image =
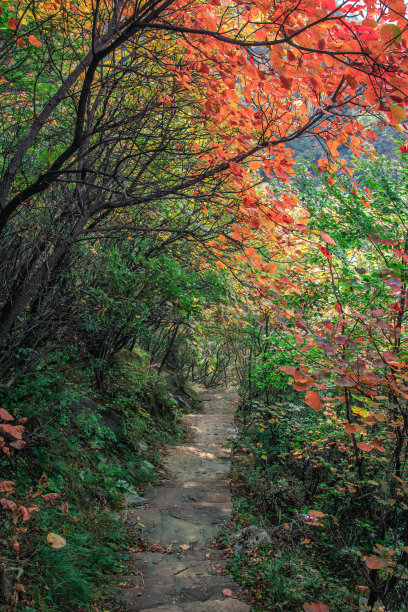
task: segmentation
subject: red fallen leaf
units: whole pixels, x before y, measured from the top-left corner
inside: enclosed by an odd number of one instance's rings
[[[65,501],[60,507],[60,509],[63,513],[64,515],[68,515],[68,505]]]
[[[356,432],[357,431],[356,427],[352,424],[351,423],[347,423],[345,426],[345,430],[347,434],[352,434]]]
[[[408,153],[408,141],[406,142],[402,145],[401,144],[400,149],[401,153],[405,154]]]
[[[306,392],[305,397],[305,403],[310,406],[313,410],[320,411],[322,408],[322,402],[320,398],[319,393],[316,391],[310,390]]]
[[[8,19],[8,27],[13,30],[17,30],[20,24],[20,20],[17,18],[13,18],[15,17]]]
[[[329,608],[324,604],[319,602],[314,602],[310,603],[305,603],[303,607],[304,612],[329,612]]]
[[[251,229],[255,230],[259,228],[260,224],[259,220],[254,218],[251,218],[250,221],[250,225]]]
[[[226,597],[233,597],[233,592],[229,589],[225,588],[227,589],[223,589],[222,594]]]
[[[320,235],[323,240],[327,243],[330,244],[335,245],[337,244],[327,233],[323,232],[321,232]]]
[[[373,570],[380,569],[381,569],[387,566],[387,562],[379,557],[375,556],[371,555],[373,556],[365,556],[363,557],[366,564],[368,568]]]
[[[11,481],[7,481],[5,480],[0,482],[0,492],[7,492],[12,491],[15,487],[15,482]]]
[[[22,48],[24,44],[24,38],[20,38],[22,37],[18,38],[17,39],[16,43],[18,47],[18,48]]]
[[[24,427],[20,425],[16,426],[14,426],[6,424],[0,424],[0,428],[3,432],[8,434],[17,439],[20,440],[22,439],[22,434],[24,430]]]
[[[357,447],[366,452],[370,452],[373,450],[373,446],[365,442],[359,442],[357,445]]]
[[[14,419],[14,417],[4,409],[2,408],[0,408],[0,418],[7,421],[13,421]]]

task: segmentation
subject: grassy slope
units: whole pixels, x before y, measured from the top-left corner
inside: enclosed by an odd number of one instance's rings
[[[19,380],[12,390],[2,391],[1,406],[16,416],[28,418],[25,439],[28,445],[10,460],[3,458],[2,477],[16,482],[16,493],[8,497],[28,507],[36,503],[41,511],[32,515],[29,521],[12,524],[9,513],[0,510],[4,536],[2,555],[6,567],[1,596],[18,597],[17,610],[35,611],[94,609],[114,574],[126,564],[128,550],[136,541],[124,526],[120,513],[124,494],[142,494],[146,487],[155,481],[157,468],[160,464],[160,449],[164,443],[181,436],[177,415],[180,410],[165,388],[165,383],[149,365],[147,355],[139,352],[121,354],[112,365],[104,392],[95,389],[93,371],[78,355],[67,349],[60,353],[51,355],[37,366],[36,373]],[[45,538],[51,532],[65,538],[66,544],[62,549],[53,549]],[[47,503],[41,495],[57,492],[57,499]]]

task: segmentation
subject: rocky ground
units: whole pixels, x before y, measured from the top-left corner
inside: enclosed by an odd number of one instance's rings
[[[239,599],[242,595],[240,588],[223,570],[222,553],[211,545],[223,522],[231,515],[231,502],[229,475],[231,464],[230,451],[223,446],[223,441],[234,432],[234,411],[239,397],[230,389],[219,389],[202,392],[201,397],[203,405],[202,413],[185,415],[185,423],[191,432],[191,440],[185,445],[173,446],[166,449],[165,467],[167,472],[167,478],[163,484],[149,491],[143,505],[128,510],[128,520],[142,527],[148,546],[146,551],[135,553],[132,558],[132,572],[124,581],[126,587],[121,591],[130,611],[184,612],[249,612],[250,607]]]

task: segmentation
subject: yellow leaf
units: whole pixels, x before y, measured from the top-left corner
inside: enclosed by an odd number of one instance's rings
[[[391,104],[390,107],[390,111],[391,119],[393,124],[397,124],[400,123],[406,119],[406,114],[404,109],[400,106],[396,104]]]
[[[50,532],[47,536],[47,542],[51,544],[51,548],[58,549],[59,549],[63,548],[66,544],[66,539],[61,536],[57,534]]]

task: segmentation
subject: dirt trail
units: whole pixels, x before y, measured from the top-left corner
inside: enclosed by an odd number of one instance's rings
[[[249,612],[250,607],[241,601],[223,595],[223,590],[228,589],[238,594],[240,589],[230,576],[219,573],[222,566],[221,553],[216,549],[211,548],[212,541],[231,512],[231,499],[228,479],[231,463],[229,451],[222,446],[222,442],[233,432],[233,415],[238,397],[230,388],[202,392],[203,410],[200,414],[188,414],[183,419],[193,433],[193,441],[183,445],[169,447],[166,451],[165,466],[169,475],[164,485],[148,491],[146,507],[134,510],[129,519],[143,524],[146,528],[146,538],[152,550],[132,555],[133,575],[127,578],[130,587],[122,591],[131,612]],[[166,553],[155,551],[154,544],[164,548],[171,547],[174,552]]]

